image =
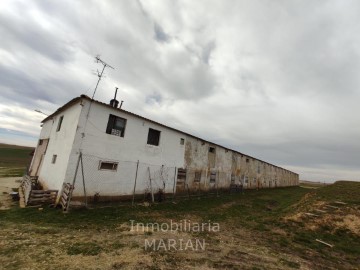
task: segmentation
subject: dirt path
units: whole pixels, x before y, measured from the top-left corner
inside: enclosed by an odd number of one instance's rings
[[[4,178],[0,178],[0,210],[5,210],[9,209],[12,205],[16,204],[16,202],[12,201],[10,194],[13,190],[11,189],[16,188],[18,188],[20,184],[19,182],[21,179],[21,177],[8,177]]]

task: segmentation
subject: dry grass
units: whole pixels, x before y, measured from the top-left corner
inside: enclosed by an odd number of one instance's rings
[[[180,201],[176,204],[165,203],[149,207],[121,205],[111,207],[86,210],[74,210],[68,214],[63,214],[58,210],[45,207],[42,211],[35,209],[12,209],[0,212],[0,254],[1,268],[6,269],[351,269],[358,265],[359,255],[358,214],[359,206],[355,197],[349,197],[353,193],[341,185],[340,187],[348,196],[348,204],[341,206],[315,218],[307,217],[304,213],[324,206],[332,202],[326,198],[327,192],[295,188],[253,191],[218,197]],[[142,231],[131,231],[130,220],[146,223],[153,222],[178,222],[185,219],[194,222],[205,222],[209,220],[220,223],[220,232],[165,232],[153,230],[149,227]],[[145,239],[155,239],[158,243],[162,239],[196,239],[205,239],[207,248],[203,251],[184,250],[180,251],[144,250]],[[317,237],[336,246],[332,249],[315,241]]]

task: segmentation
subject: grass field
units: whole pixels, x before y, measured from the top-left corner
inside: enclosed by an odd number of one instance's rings
[[[34,150],[34,148],[21,146],[11,145],[4,144],[0,143],[0,177],[22,176],[27,166],[29,166],[31,159],[30,153]]]
[[[316,189],[309,189],[297,187],[247,191],[243,194],[224,194],[218,197],[198,198],[173,202],[166,202],[148,207],[144,205],[132,206],[126,203],[104,207],[99,205],[89,209],[75,209],[64,215],[61,210],[45,207],[41,210],[34,208],[20,209],[16,207],[5,211],[0,211],[0,260],[4,269],[195,269],[359,269],[360,261],[360,183],[343,181]],[[150,227],[143,231],[131,231],[130,220],[145,223],[153,222],[160,223],[180,222],[185,219],[191,222],[206,222],[219,223],[220,231],[182,232],[166,232],[154,230]],[[172,239],[202,239],[206,241],[205,251],[180,250],[144,250],[145,239],[158,241]],[[315,240],[321,240],[334,246],[330,247]]]

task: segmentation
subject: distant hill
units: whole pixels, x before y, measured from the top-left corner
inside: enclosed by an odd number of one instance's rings
[[[31,147],[12,145],[0,143],[0,177],[21,176],[30,164],[32,158],[31,154],[35,148]]]

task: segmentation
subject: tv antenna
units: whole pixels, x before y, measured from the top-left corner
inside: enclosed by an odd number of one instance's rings
[[[95,61],[96,63],[100,63],[104,66],[103,67],[101,72],[97,71],[98,80],[92,96],[92,99],[94,99],[95,94],[100,81],[103,76],[104,71],[106,67],[108,67],[112,69],[115,69],[110,65],[106,63],[106,62],[100,59],[100,55],[98,55],[95,57]]]

